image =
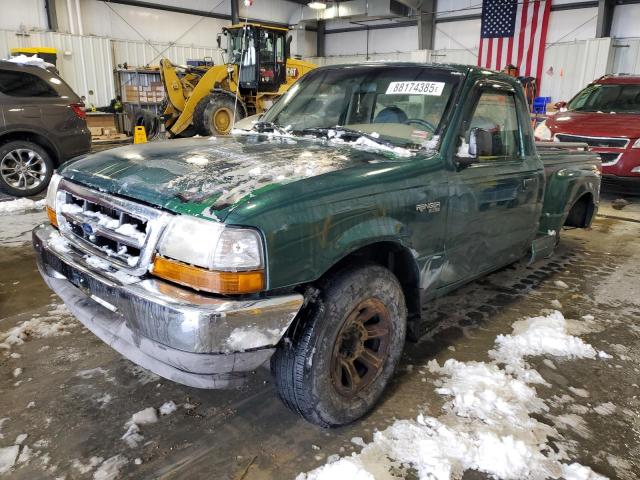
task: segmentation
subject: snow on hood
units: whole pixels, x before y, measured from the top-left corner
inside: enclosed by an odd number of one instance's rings
[[[66,164],[59,172],[65,177],[98,189],[130,197],[172,210],[179,203],[196,203],[219,210],[235,203],[259,189],[271,185],[288,183],[350,167],[390,159],[381,152],[356,150],[340,145],[332,145],[316,141],[264,135],[238,135],[231,137],[213,137],[206,139],[187,139],[128,146],[97,153]]]

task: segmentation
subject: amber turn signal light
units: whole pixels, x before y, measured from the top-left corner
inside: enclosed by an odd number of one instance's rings
[[[264,271],[251,271],[235,272],[213,271],[190,265],[157,255],[154,260],[152,274],[161,278],[202,291],[224,294],[243,294],[260,292],[264,287]]]
[[[51,207],[47,206],[46,209],[48,218],[50,222],[54,227],[58,228],[58,225],[56,213]]]

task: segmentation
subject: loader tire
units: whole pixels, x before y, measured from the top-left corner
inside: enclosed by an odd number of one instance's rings
[[[234,117],[234,109],[235,111],[235,122],[245,117],[244,108],[239,100],[236,105],[233,96],[218,93],[214,93],[200,100],[194,109],[193,120],[194,126],[198,133],[203,136],[220,135],[226,135],[230,133],[233,127]]]
[[[136,126],[143,126],[148,140],[156,138],[160,132],[160,119],[154,112],[144,109],[139,109],[134,111],[132,117],[132,128]]]

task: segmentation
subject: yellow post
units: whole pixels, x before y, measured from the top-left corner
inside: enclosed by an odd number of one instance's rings
[[[147,139],[146,132],[144,126],[135,126],[134,133],[134,144],[138,144],[147,143]]]

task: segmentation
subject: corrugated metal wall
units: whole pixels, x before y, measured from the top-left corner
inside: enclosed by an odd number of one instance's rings
[[[613,58],[612,73],[631,73],[640,74],[640,38],[631,38],[627,39],[614,39],[612,47],[613,51]]]
[[[11,48],[42,46],[56,48],[58,55],[57,66],[60,74],[79,96],[86,96],[87,102],[97,106],[106,105],[115,94],[113,75],[113,65],[110,40],[105,38],[73,35],[50,32],[30,32],[26,35],[13,31],[0,30],[0,58],[5,58],[9,56]]]
[[[77,94],[86,97],[87,103],[97,106],[108,105],[109,101],[115,96],[114,67],[125,62],[132,66],[158,65],[161,56],[169,58],[173,63],[183,65],[190,59],[202,59],[210,56],[217,65],[222,62],[221,51],[216,48],[156,43],[147,44],[141,41],[113,40],[102,37],[73,35],[51,32],[33,32],[23,33],[14,31],[0,30],[0,58],[7,58],[12,48],[41,46],[56,48],[58,52],[57,66],[61,75]]]
[[[590,40],[562,43],[548,46],[545,55],[541,92],[541,96],[551,96],[553,101],[568,100],[591,81],[611,71],[612,59],[610,37]]]
[[[170,59],[172,63],[180,65],[186,64],[186,61],[192,59],[202,59],[206,57],[211,57],[216,64],[222,63],[222,51],[216,48],[181,45],[173,45],[153,42],[147,43],[141,41],[119,40],[112,40],[113,44],[114,60],[116,65],[121,64],[125,62],[132,66],[136,66],[140,67],[150,65],[158,65],[161,58],[165,57]]]
[[[640,38],[625,42],[628,48],[613,48],[611,38],[585,40],[547,45],[540,96],[550,96],[555,101],[569,99],[591,81],[607,73],[618,72],[640,72]],[[419,50],[410,52],[369,55],[369,61],[412,61],[465,64],[475,65],[477,61],[477,53],[471,50],[444,49],[432,51]],[[356,63],[365,61],[365,55],[350,55],[319,58],[314,56],[308,60],[321,65],[345,63]],[[618,55],[617,65],[614,59],[614,50]]]

